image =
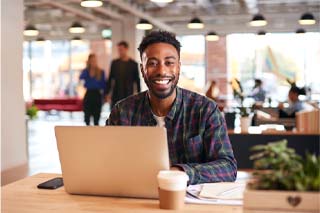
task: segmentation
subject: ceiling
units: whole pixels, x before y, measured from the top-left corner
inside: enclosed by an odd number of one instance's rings
[[[73,21],[80,21],[86,28],[86,32],[80,36],[89,39],[94,39],[101,38],[101,30],[110,28],[112,22],[116,20],[120,21],[129,15],[139,18],[143,18],[147,19],[157,28],[173,31],[178,35],[189,34],[205,34],[209,31],[213,30],[222,35],[233,33],[237,33],[256,32],[262,29],[268,32],[292,32],[301,27],[297,22],[302,13],[309,12],[313,13],[317,21],[316,25],[302,27],[308,31],[314,31],[319,32],[320,4],[320,0],[176,0],[171,3],[165,4],[154,3],[149,0],[105,0],[103,7],[95,8],[84,8],[80,6],[80,0],[24,0],[25,8],[24,12],[26,24],[34,24],[40,31],[40,36],[49,39],[69,39],[75,36],[67,32]],[[248,23],[254,14],[259,13],[264,15],[268,22],[267,26],[258,28],[249,26]],[[200,17],[205,24],[205,28],[200,30],[191,30],[187,28],[187,24],[194,15]]]

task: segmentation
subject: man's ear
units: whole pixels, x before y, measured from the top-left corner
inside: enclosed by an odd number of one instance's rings
[[[143,77],[145,76],[144,69],[143,70],[143,65],[144,64],[140,63],[140,71]]]

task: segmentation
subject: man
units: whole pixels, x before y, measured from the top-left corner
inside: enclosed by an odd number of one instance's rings
[[[299,95],[303,92],[302,89],[299,88],[295,86],[292,86],[289,91],[288,95],[289,103],[289,107],[285,108],[283,103],[280,103],[278,107],[279,109],[279,117],[282,118],[295,118],[295,113],[303,110],[306,109],[313,108],[300,100],[299,99]]]
[[[264,102],[266,97],[266,93],[262,86],[262,81],[259,79],[255,79],[255,84],[253,88],[253,90],[250,96],[249,94],[249,97],[252,97],[255,101],[260,102]]]
[[[117,125],[162,126],[166,126],[170,161],[172,168],[184,171],[188,174],[190,180],[189,184],[196,184],[206,182],[234,181],[236,177],[236,162],[228,136],[224,119],[219,111],[215,102],[205,97],[187,90],[177,87],[180,71],[180,44],[176,39],[174,35],[165,31],[154,31],[144,38],[139,47],[141,60],[140,69],[145,82],[148,86],[149,90],[128,98],[115,105],[107,121],[107,125]]]
[[[134,60],[129,57],[128,52],[129,47],[127,42],[122,41],[117,44],[119,58],[112,61],[111,66],[109,78],[108,80],[106,92],[107,94],[112,93],[111,100],[111,109],[116,102],[129,96],[136,92],[140,92],[140,79],[139,75],[138,64]]]

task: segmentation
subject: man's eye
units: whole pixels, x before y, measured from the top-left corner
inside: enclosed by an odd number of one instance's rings
[[[156,66],[158,64],[156,62],[152,61],[150,62],[148,62],[147,65],[150,66]]]
[[[164,63],[168,66],[174,65],[176,63],[172,61],[168,61]]]

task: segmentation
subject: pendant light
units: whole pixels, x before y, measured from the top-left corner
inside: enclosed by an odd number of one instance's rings
[[[34,25],[27,25],[25,29],[24,30],[23,34],[26,36],[36,36],[40,33],[39,32],[35,27]]]
[[[307,32],[303,29],[301,28],[300,28],[296,30],[297,35],[298,34],[303,34]]]
[[[36,43],[39,44],[44,44],[46,40],[42,37],[38,37],[36,40]]]
[[[80,4],[82,7],[86,7],[90,8],[101,7],[103,4],[104,3],[100,0],[82,0]]]
[[[254,27],[258,27],[267,25],[267,22],[263,15],[259,14],[258,14],[254,15],[254,16],[250,22],[250,25]]]
[[[76,46],[82,44],[83,42],[81,38],[82,37],[76,36],[71,39],[71,44],[76,45]]]
[[[219,37],[216,32],[213,31],[209,32],[206,36],[206,40],[209,41],[218,41],[219,39]]]
[[[260,30],[257,34],[257,35],[262,36],[266,35],[266,31]]]
[[[198,17],[194,17],[188,24],[187,27],[190,29],[200,29],[204,28],[204,24],[203,23]]]
[[[81,41],[82,40],[81,37],[77,36],[76,36],[72,38],[72,41]]]
[[[78,22],[74,22],[69,29],[70,34],[71,33],[80,34],[78,33],[83,33],[85,32],[85,28],[81,25],[82,24]]]
[[[150,0],[151,2],[160,3],[170,3],[174,1],[172,0]]]
[[[153,27],[151,23],[150,24],[148,20],[141,18],[139,22],[136,26],[137,29],[142,30],[149,30],[153,28]]]
[[[299,21],[299,24],[304,25],[312,25],[316,23],[316,21],[313,15],[314,14],[308,13],[304,13],[301,17]]]

